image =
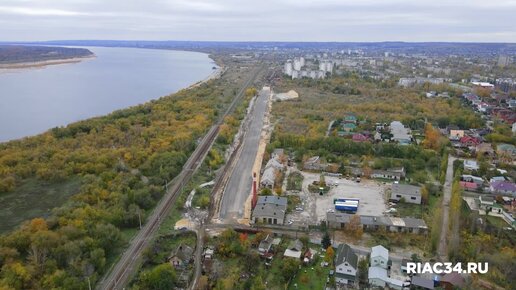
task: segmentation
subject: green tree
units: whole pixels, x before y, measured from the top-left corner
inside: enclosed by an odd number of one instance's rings
[[[297,272],[299,268],[300,264],[300,261],[296,259],[286,258],[285,257],[282,261],[280,266],[281,272],[285,282],[289,281]]]
[[[359,283],[362,285],[367,285],[368,281],[368,263],[367,259],[363,258],[361,259],[360,260],[358,266],[358,275]]]
[[[331,246],[331,240],[330,236],[328,232],[324,232],[326,233],[324,234],[321,242],[322,247],[326,249],[330,246]]]
[[[173,289],[177,280],[176,274],[174,269],[169,263],[165,263],[157,266],[150,270],[144,271],[140,274],[139,278],[140,282],[140,286],[144,289],[160,290],[164,290]]]

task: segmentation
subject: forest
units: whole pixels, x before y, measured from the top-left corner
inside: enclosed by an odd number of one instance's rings
[[[52,60],[66,59],[80,57],[92,56],[93,54],[90,50],[82,48],[55,47],[14,45],[0,45],[0,64],[10,64],[26,62],[34,62]]]
[[[299,94],[299,99],[274,104],[272,112],[278,121],[275,128],[275,132],[300,134],[310,137],[319,137],[324,135],[331,121],[342,118],[349,113],[355,114],[365,130],[374,127],[375,123],[389,123],[394,120],[400,121],[413,130],[424,130],[426,121],[443,128],[449,125],[455,125],[465,129],[482,127],[484,121],[471,110],[463,106],[458,98],[453,97],[462,95],[461,91],[444,85],[437,87],[430,85],[425,88],[412,88],[406,89],[398,87],[395,82],[389,80],[383,81],[374,80],[354,73],[348,73],[344,75],[316,81],[304,79],[298,79],[294,80],[282,79],[274,89],[279,92],[295,89]],[[442,91],[447,90],[452,98],[440,98],[428,99],[420,92],[425,90],[438,89]]]
[[[141,105],[115,112],[109,115],[78,122],[65,127],[54,128],[40,135],[0,144],[0,194],[9,194],[27,182],[35,180],[49,185],[79,178],[81,182],[77,193],[63,205],[53,209],[47,218],[36,218],[23,224],[18,228],[0,237],[0,289],[88,289],[88,283],[95,284],[113,261],[120,250],[139,224],[139,215],[143,219],[164,193],[163,185],[179,173],[198,140],[220,116],[234,96],[236,89],[243,81],[243,77],[229,85],[225,77],[194,88]],[[233,125],[238,121],[226,118],[221,129],[221,143],[234,133]]]

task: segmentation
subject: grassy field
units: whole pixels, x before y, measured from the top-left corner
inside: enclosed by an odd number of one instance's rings
[[[317,257],[312,265],[303,265],[296,275],[292,280],[289,286],[289,289],[299,289],[303,290],[318,289],[325,289],[325,287],[329,273],[331,269],[330,267],[321,267],[321,263],[323,259],[318,256]]]
[[[0,220],[3,220],[0,224],[0,233],[4,233],[13,229],[24,221],[37,217],[46,217],[50,215],[52,209],[60,206],[69,199],[69,197],[78,192],[81,183],[79,178],[73,178],[61,183],[51,184],[35,179],[29,179],[13,191],[8,193],[4,193],[0,195]]]
[[[396,205],[397,214],[396,215],[400,217],[406,217],[423,218],[423,214],[426,212],[431,212],[434,208],[438,199],[439,198],[433,195],[429,195],[429,201],[428,205],[420,205],[408,203],[401,203],[401,202]]]
[[[298,172],[293,172],[289,174],[287,182],[287,190],[294,190],[301,191],[302,189],[303,176]]]

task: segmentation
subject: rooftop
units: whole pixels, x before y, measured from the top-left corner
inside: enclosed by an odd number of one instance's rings
[[[421,196],[421,194],[420,187],[411,185],[403,184],[393,184],[392,187],[392,193],[394,194],[398,194],[414,196]]]
[[[358,263],[358,257],[357,255],[349,245],[345,244],[340,244],[337,249],[335,264],[336,266],[341,264],[345,262],[348,262],[353,268],[357,269]]]

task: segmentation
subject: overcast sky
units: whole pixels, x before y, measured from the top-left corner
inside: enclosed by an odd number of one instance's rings
[[[516,42],[516,0],[295,0],[135,0],[0,0],[0,41],[18,41],[84,39],[153,40],[209,40],[232,41],[456,41],[481,42]]]

